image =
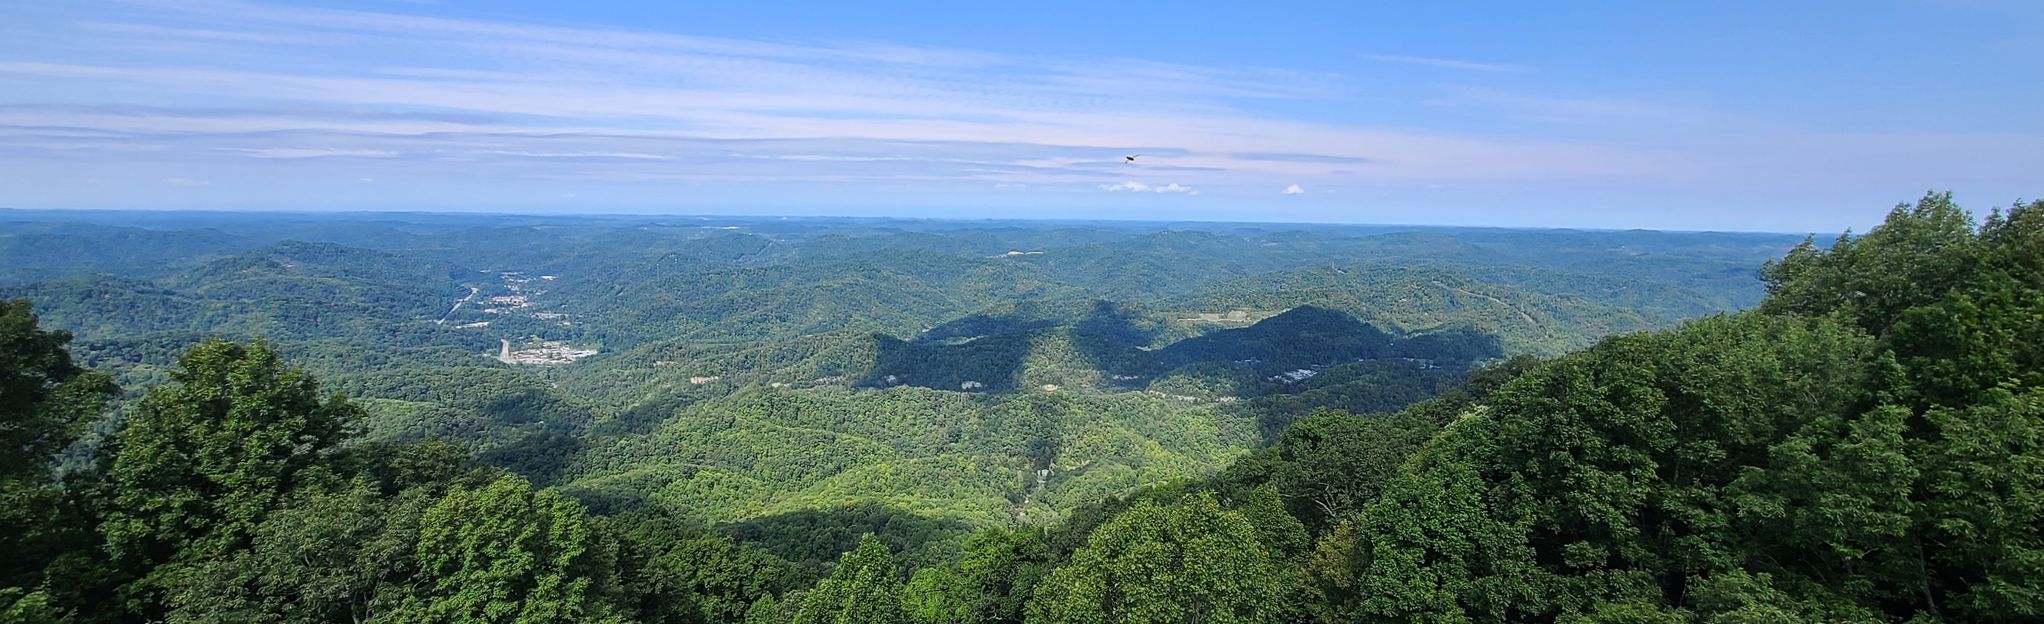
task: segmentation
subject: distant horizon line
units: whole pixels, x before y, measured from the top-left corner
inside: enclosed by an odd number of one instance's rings
[[[236,216],[332,216],[415,215],[450,217],[540,217],[580,219],[680,218],[699,219],[733,219],[759,221],[832,220],[895,221],[955,223],[993,223],[997,222],[1082,224],[1097,223],[1165,225],[1188,224],[1286,226],[1331,226],[1523,231],[1638,232],[1681,234],[1724,234],[1815,237],[1821,235],[1843,235],[1850,229],[1833,232],[1798,232],[1755,230],[1704,230],[1631,227],[1517,226],[1323,221],[1275,221],[1196,219],[1069,218],[1044,217],[943,217],[921,216],[727,214],[708,213],[609,212],[579,212],[395,209],[391,210],[273,209],[105,208],[30,208],[0,205],[0,216],[10,213],[187,214]]]

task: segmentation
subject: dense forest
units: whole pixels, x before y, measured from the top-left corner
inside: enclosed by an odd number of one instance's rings
[[[1399,622],[1988,622],[2044,620],[2044,202],[1973,217],[1940,194],[1895,209],[1879,228],[1819,244],[1742,235],[1480,230],[1304,232],[1260,228],[751,223],[705,229],[602,222],[501,224],[482,232],[451,217],[296,222],[195,216],[137,227],[31,221],[8,225],[0,256],[71,240],[78,257],[20,263],[0,309],[0,497],[0,620],[15,622]],[[559,364],[489,358],[545,342],[590,347],[596,354]]]
[[[652,507],[716,525],[884,510],[953,525],[1053,521],[1102,496],[1212,473],[1317,409],[1392,412],[1457,384],[1470,365],[1518,354],[1556,355],[1612,333],[1669,326],[1685,318],[1753,306],[1764,293],[1757,268],[1799,240],[1785,235],[1254,224],[578,216],[0,211],[0,299],[28,299],[44,327],[71,332],[73,358],[123,387],[113,414],[170,379],[180,354],[210,339],[264,343],[361,409],[356,443],[450,442],[476,458],[608,513]],[[66,469],[81,469],[118,422],[97,418],[64,454]]]

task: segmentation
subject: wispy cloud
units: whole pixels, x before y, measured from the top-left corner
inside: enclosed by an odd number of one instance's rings
[[[1425,66],[1449,69],[1488,72],[1521,72],[1530,69],[1521,65],[1481,62],[1429,57],[1383,54],[1363,54],[1363,58],[1375,61]]]
[[[221,151],[236,153],[258,158],[292,159],[301,158],[350,157],[363,158],[388,158],[400,156],[399,152],[391,150],[281,147],[247,148],[221,147]]]
[[[1588,95],[1560,95],[1538,94],[1467,85],[1446,85],[1439,88],[1444,95],[1428,101],[1436,105],[1484,107],[1517,118],[1550,121],[1608,123],[1627,120],[1659,123],[1696,119],[1707,115],[1696,108],[1673,103],[1638,98]]]
[[[161,182],[173,186],[191,187],[202,186],[207,186],[211,184],[209,181],[182,177],[161,178]]]
[[[1011,206],[1013,211],[1089,210],[1105,200],[1169,215],[1310,216],[1478,220],[1523,210],[1519,223],[1548,221],[1540,205],[1579,215],[1601,201],[1612,222],[1647,223],[1666,206],[1844,205],[1946,186],[2000,200],[2023,191],[2041,140],[2037,116],[2003,98],[1875,97],[1886,83],[1950,78],[1947,93],[1982,90],[2029,59],[1993,42],[2016,33],[2005,25],[1938,39],[1926,61],[1978,57],[1982,66],[1944,76],[1895,54],[1869,56],[1872,72],[1830,76],[1792,62],[1728,76],[1715,64],[1764,62],[1776,48],[1760,45],[1716,56],[1627,63],[1568,48],[1529,56],[1447,35],[1424,45],[1299,33],[1299,46],[1246,56],[1229,49],[1253,40],[1194,42],[1133,28],[1115,44],[1057,53],[999,52],[915,38],[880,41],[792,36],[733,38],[710,22],[671,19],[602,26],[610,11],[477,11],[400,4],[242,0],[83,0],[8,5],[0,22],[0,204],[24,206],[196,206],[246,197],[241,206],[546,207],[564,192],[619,210],[741,209],[772,204],[911,211],[905,206]],[[1762,36],[1755,43],[1841,54],[1851,38]],[[833,33],[904,32],[850,21]],[[1638,33],[1628,16],[1593,26]],[[171,178],[214,183],[208,188],[172,188]],[[1827,88],[1795,90],[1796,80],[1815,77]],[[1386,21],[1435,17],[1393,11]],[[1464,201],[1462,217],[1438,208]],[[1270,198],[1295,184],[1305,193]]]
[[[0,200],[31,204],[53,174],[124,180],[131,189],[211,179],[235,190],[316,193],[319,180],[367,191],[357,180],[375,179],[378,198],[411,192],[428,179],[442,187],[433,202],[488,195],[549,198],[570,189],[609,201],[623,189],[666,200],[676,185],[722,186],[765,195],[804,185],[831,199],[855,192],[920,197],[1028,188],[1027,196],[1113,192],[1262,198],[1294,187],[1355,197],[1382,189],[1508,189],[1512,193],[1568,188],[1712,188],[1754,179],[1758,150],[1779,153],[1780,133],[1723,133],[1706,100],[1570,89],[1532,81],[1554,72],[1506,63],[1381,54],[1367,60],[1469,72],[1521,72],[1508,87],[1414,79],[1385,111],[1355,104],[1380,96],[1366,77],[1268,67],[1023,55],[886,42],[768,41],[408,14],[220,0],[127,0],[111,4],[52,4],[0,23],[0,136]],[[1919,137],[1861,136],[1798,149],[1800,162],[1862,162],[1864,172],[1940,166],[1967,176],[2021,159],[1933,157],[1977,146],[1980,154],[2033,154],[2031,139],[1982,136],[1929,142],[1940,151],[1902,150]],[[1912,176],[1943,185],[1940,169]],[[1825,145],[1854,145],[1842,159]],[[1146,154],[1137,166],[1121,162],[1130,153]]]
[[[1194,176],[1201,187],[1245,189],[1281,181],[1318,179],[1366,162],[1358,178],[1474,178],[1640,174],[1669,159],[1636,147],[1519,138],[1495,139],[1422,129],[1286,119],[1258,112],[1254,102],[1276,99],[1339,101],[1346,87],[1338,75],[1263,67],[1222,67],[1127,59],[1059,59],[885,43],[774,42],[215,0],[134,0],[105,15],[39,25],[61,35],[43,55],[14,55],[0,63],[0,86],[17,93],[40,93],[51,104],[0,106],[0,137],[33,139],[0,144],[0,162],[144,149],[224,166],[239,158],[337,167],[341,161],[391,160],[426,168],[459,166],[460,175],[609,181],[875,181],[962,180],[1086,188],[1132,175],[1117,161],[1123,152],[1153,154],[1136,176]],[[159,48],[169,38],[204,45]]]
[[[1319,154],[1285,153],[1235,153],[1228,156],[1237,159],[1259,161],[1338,164],[1358,164],[1372,162],[1367,158]]]
[[[1102,190],[1112,192],[1146,192],[1168,194],[1188,194],[1195,195],[1199,193],[1192,188],[1175,183],[1156,186],[1134,181],[1112,184],[1102,184],[1097,187]]]
[[[1281,194],[1288,195],[1295,195],[1302,194],[1306,192],[1299,184],[1291,184],[1281,191]]]
[[[286,35],[191,28],[169,27],[145,24],[110,22],[86,21],[76,25],[82,30],[154,38],[178,38],[248,43],[291,44],[303,44],[312,42],[305,39],[294,38]]]

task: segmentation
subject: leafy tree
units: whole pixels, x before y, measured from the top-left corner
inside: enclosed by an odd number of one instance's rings
[[[1477,398],[1485,398],[1518,376],[1537,367],[1543,361],[1538,356],[1521,353],[1508,358],[1471,369],[1468,373],[1463,389]]]
[[[1053,563],[1042,528],[1030,526],[1003,526],[983,529],[967,539],[957,562],[943,567],[928,567],[917,570],[906,591],[912,619],[930,624],[967,623],[1021,623],[1025,617],[1027,600]]]
[[[1761,621],[2024,621],[2044,615],[2037,563],[2044,518],[2037,493],[2044,480],[2035,332],[2043,305],[2036,204],[2021,205],[1977,228],[1945,195],[1897,210],[1879,229],[1822,251],[1807,245],[1768,269],[1771,294],[1762,312],[1702,319],[1670,332],[1614,337],[1582,352],[1538,364],[1482,394],[1396,473],[1377,499],[1318,543],[1304,568],[1322,621],[1756,622]]]
[[[70,621],[61,610],[51,602],[50,596],[43,592],[26,592],[19,588],[0,589],[0,622],[7,622],[11,624],[61,624]]]
[[[1395,474],[1399,466],[1435,432],[1434,424],[1409,412],[1398,415],[1352,415],[1327,411],[1295,423],[1283,433],[1276,445],[1277,456],[1269,476],[1292,513],[1314,530],[1323,532],[1334,523],[1355,513],[1378,496],[1381,485]]]
[[[902,585],[897,576],[892,557],[885,545],[877,539],[869,535],[861,539],[857,548],[846,553],[831,574],[807,594],[793,620],[793,624],[904,624],[909,621],[903,606]]]
[[[1086,546],[1039,584],[1029,607],[1028,622],[1044,624],[1112,622],[1133,624],[1195,622],[1215,623],[1281,621],[1292,612],[1293,581],[1291,573],[1275,563],[1252,523],[1236,513],[1224,510],[1211,495],[1195,495],[1168,506],[1143,500],[1093,533]]]
[[[135,608],[155,610],[153,595],[186,566],[229,554],[245,545],[269,513],[282,505],[296,486],[331,475],[321,465],[341,440],[344,426],[360,412],[345,400],[322,398],[314,380],[303,371],[284,365],[267,345],[211,341],[194,347],[181,361],[172,385],[152,388],[130,412],[124,425],[102,450],[101,531],[114,562],[142,578],[129,594]]]
[[[1879,336],[1908,309],[1936,301],[1948,287],[1966,283],[1977,266],[1977,246],[1971,216],[1953,202],[1951,193],[1932,193],[1913,204],[1896,205],[1882,225],[1863,237],[1843,236],[1827,250],[1820,250],[1807,241],[1790,251],[1780,262],[1769,262],[1762,274],[1770,295],[1759,309],[1771,313],[1839,314]]]
[[[386,495],[393,495],[420,488],[436,496],[444,494],[447,488],[457,485],[478,487],[495,480],[499,473],[478,464],[473,456],[460,446],[442,439],[434,438],[406,444],[384,442],[353,442],[339,458],[337,472],[366,477]]]
[[[650,624],[665,622],[733,622],[744,618],[756,603],[795,586],[797,566],[753,545],[736,543],[728,537],[685,524],[670,516],[646,516],[621,517],[611,523],[621,527],[619,532],[624,591],[638,611],[636,620]]]
[[[2044,385],[2044,342],[2033,338],[2044,317],[2044,202],[2024,203],[1991,215],[1977,228],[1945,193],[1896,209],[1883,224],[1865,236],[1825,251],[1803,248],[1769,270],[1770,296],[1764,309],[1803,315],[1834,315],[1854,322],[1892,351],[1904,381],[1892,393],[1912,408],[1900,414],[1901,459],[1892,440],[1881,445],[1884,461],[1916,476],[1899,494],[1893,486],[1865,503],[1881,513],[1848,515],[1845,520],[1879,519],[1873,525],[1895,535],[1886,560],[1852,570],[1856,581],[1871,586],[1849,598],[1887,600],[1890,612],[1926,612],[1962,621],[1991,621],[2044,615],[2044,584],[2037,583],[2038,529],[2044,526],[2044,510],[2037,506],[2040,455],[2037,394]],[[1862,481],[1867,474],[1844,475]]]
[[[624,621],[615,606],[615,543],[602,534],[579,505],[550,489],[535,491],[522,478],[508,475],[478,489],[456,488],[426,510],[420,523],[415,555],[419,571],[383,621],[398,623],[529,623],[571,621],[590,622]]]
[[[1696,582],[1694,611],[1697,619],[1708,624],[1769,624],[1783,622],[1872,622],[1884,619],[1880,614],[1872,610],[1805,587],[1796,595],[1784,590],[1771,574],[1731,570],[1707,576]]]
[[[909,621],[921,624],[943,623],[963,620],[965,609],[959,604],[974,599],[970,595],[962,598],[951,595],[962,584],[956,577],[956,572],[948,567],[922,567],[915,570],[904,587],[904,611]]]
[[[1469,438],[1471,426],[1457,424],[1444,433],[1440,448],[1417,459],[1420,468],[1388,483],[1382,499],[1372,504],[1360,517],[1340,527],[1319,543],[1307,567],[1307,578],[1316,598],[1312,609],[1320,621],[1449,622],[1501,617],[1508,608],[1538,613],[1548,601],[1534,584],[1539,583],[1524,544],[1524,524],[1499,521],[1485,507],[1483,485],[1475,470],[1450,451],[1463,444],[1482,444],[1482,438]]]
[[[198,563],[180,579],[171,596],[170,622],[373,622],[391,613],[417,570],[414,561],[422,516],[433,499],[427,488],[414,489],[389,499],[366,477],[340,487],[302,490],[290,506],[274,512],[256,528],[249,547],[227,556]]]
[[[1452,423],[1366,511],[1352,531],[1336,531],[1351,544],[1322,543],[1315,579],[1337,611],[1349,608],[1385,621],[1433,621],[1441,618],[1514,619],[1513,614],[1615,618],[1636,604],[1682,604],[1694,578],[1721,570],[1754,568],[1812,582],[1867,575],[1871,565],[1894,569],[1901,515],[1885,502],[1907,497],[1912,472],[1902,455],[1898,411],[1870,408],[1895,374],[1866,337],[1831,323],[1747,315],[1701,320],[1673,333],[1621,337],[1541,366],[1499,389],[1483,408]],[[1353,582],[1339,577],[1345,569],[1361,571]]]
[[[771,594],[757,599],[747,610],[742,620],[743,624],[784,624],[792,620],[793,616],[783,604],[776,601]]]
[[[1990,390],[1980,404],[1960,409],[1932,409],[1923,419],[1929,434],[1911,444],[1910,457],[1921,472],[1921,484],[1914,495],[1922,500],[1913,515],[1913,561],[1903,560],[1922,572],[1917,593],[1924,596],[1924,609],[1934,608],[1966,621],[1992,621],[2044,615],[2044,540],[2044,454],[2044,389],[2033,387],[2018,393],[2010,389]]]
[[[1274,560],[1288,562],[1304,552],[1309,545],[1310,537],[1305,526],[1286,509],[1275,484],[1266,484],[1244,491],[1222,493],[1220,497],[1225,508],[1241,517],[1256,528],[1259,540]]]
[[[0,551],[10,555],[0,559],[0,585],[33,585],[42,568],[65,550],[79,547],[80,532],[51,476],[55,453],[72,441],[83,422],[98,414],[115,390],[107,375],[87,372],[74,364],[66,347],[70,334],[40,329],[27,301],[0,301]]]
[[[1944,193],[1928,195],[1913,206],[1898,206],[1879,227],[1860,238],[1843,237],[1827,251],[1805,243],[1763,272],[1770,292],[1762,311],[1807,315],[1838,315],[1884,341],[1906,366],[1919,407],[1927,403],[1954,405],[1978,398],[1977,394],[2010,379],[2030,386],[2044,383],[2044,341],[2026,339],[2044,316],[2044,253],[2037,241],[2044,236],[2044,201],[2016,205],[2005,213],[1995,212],[1980,227]]]
[[[67,332],[43,330],[26,300],[0,301],[0,450],[0,480],[24,484],[41,482],[50,469],[50,458],[72,440],[81,421],[95,415],[115,390],[106,375],[90,373],[75,365],[65,347],[72,337]]]

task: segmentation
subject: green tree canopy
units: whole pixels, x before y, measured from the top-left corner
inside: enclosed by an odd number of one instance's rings
[[[67,333],[40,329],[27,301],[0,301],[0,551],[9,555],[0,559],[0,587],[33,584],[45,565],[91,534],[82,531],[52,480],[53,456],[75,438],[80,424],[99,414],[116,389],[106,375],[87,372],[75,365],[65,346],[71,337]]]
[[[982,624],[1008,623],[1018,624],[1024,620],[1026,605],[1036,586],[1048,572],[1053,562],[1042,528],[1033,526],[997,526],[978,531],[968,538],[957,561],[947,566],[919,568],[907,590],[912,619],[929,624],[968,622]]]
[[[413,564],[422,516],[433,499],[427,489],[415,489],[387,499],[371,481],[360,478],[336,488],[305,488],[290,505],[273,513],[257,527],[249,547],[227,556],[200,562],[181,578],[171,595],[169,621],[191,623],[276,622],[281,623],[359,622],[378,621],[396,607],[415,570]]]
[[[65,347],[72,337],[66,332],[41,329],[26,300],[0,300],[0,451],[0,480],[37,480],[48,472],[51,457],[74,437],[76,427],[82,420],[96,414],[115,390],[106,376],[89,373],[75,365]]]
[[[480,488],[455,488],[424,512],[415,553],[418,569],[400,601],[381,621],[406,624],[589,622],[623,621],[613,603],[618,592],[612,572],[616,563],[615,542],[598,531],[581,506],[550,489],[534,491],[524,479],[508,474]]]
[[[211,341],[195,346],[181,360],[170,385],[152,388],[128,414],[124,425],[102,448],[101,525],[108,553],[122,568],[148,577],[138,589],[153,589],[188,564],[224,556],[245,545],[259,524],[301,483],[329,474],[321,465],[343,437],[344,426],[360,412],[346,400],[323,398],[315,381],[302,370],[286,366],[267,345]]]
[[[1758,312],[1696,320],[1675,331],[1617,336],[1581,352],[1538,364],[1479,398],[1398,471],[1377,499],[1320,541],[1305,568],[1323,619],[1395,622],[1924,621],[2025,621],[2044,616],[2044,498],[2044,405],[2038,328],[2044,328],[2044,263],[2039,204],[2020,205],[1978,227],[1943,194],[1897,209],[1881,227],[1823,251],[1806,244],[1766,270],[1771,296]]]
[[[744,618],[759,600],[768,600],[796,585],[797,566],[754,545],[737,543],[724,535],[709,532],[668,516],[631,516],[615,519],[612,524],[620,526],[620,560],[624,589],[637,611],[637,619],[647,624],[736,622]]]
[[[1291,424],[1276,443],[1277,459],[1269,475],[1292,514],[1306,521],[1309,529],[1324,531],[1332,524],[1355,513],[1377,497],[1384,482],[1393,476],[1402,462],[1435,433],[1435,424],[1410,412],[1393,415],[1353,415],[1337,412],[1322,412]]]
[[[1129,624],[1159,624],[1193,622],[1216,624],[1282,621],[1294,610],[1292,573],[1274,562],[1255,526],[1236,513],[1223,509],[1211,495],[1201,494],[1165,506],[1144,500],[1093,532],[1086,546],[1077,551],[1068,564],[1051,573],[1037,588],[1027,621],[1033,624],[1120,623]]]
[[[904,624],[909,621],[902,602],[903,590],[891,554],[885,544],[870,534],[861,539],[857,548],[845,554],[831,574],[808,593],[794,619],[794,624]]]

